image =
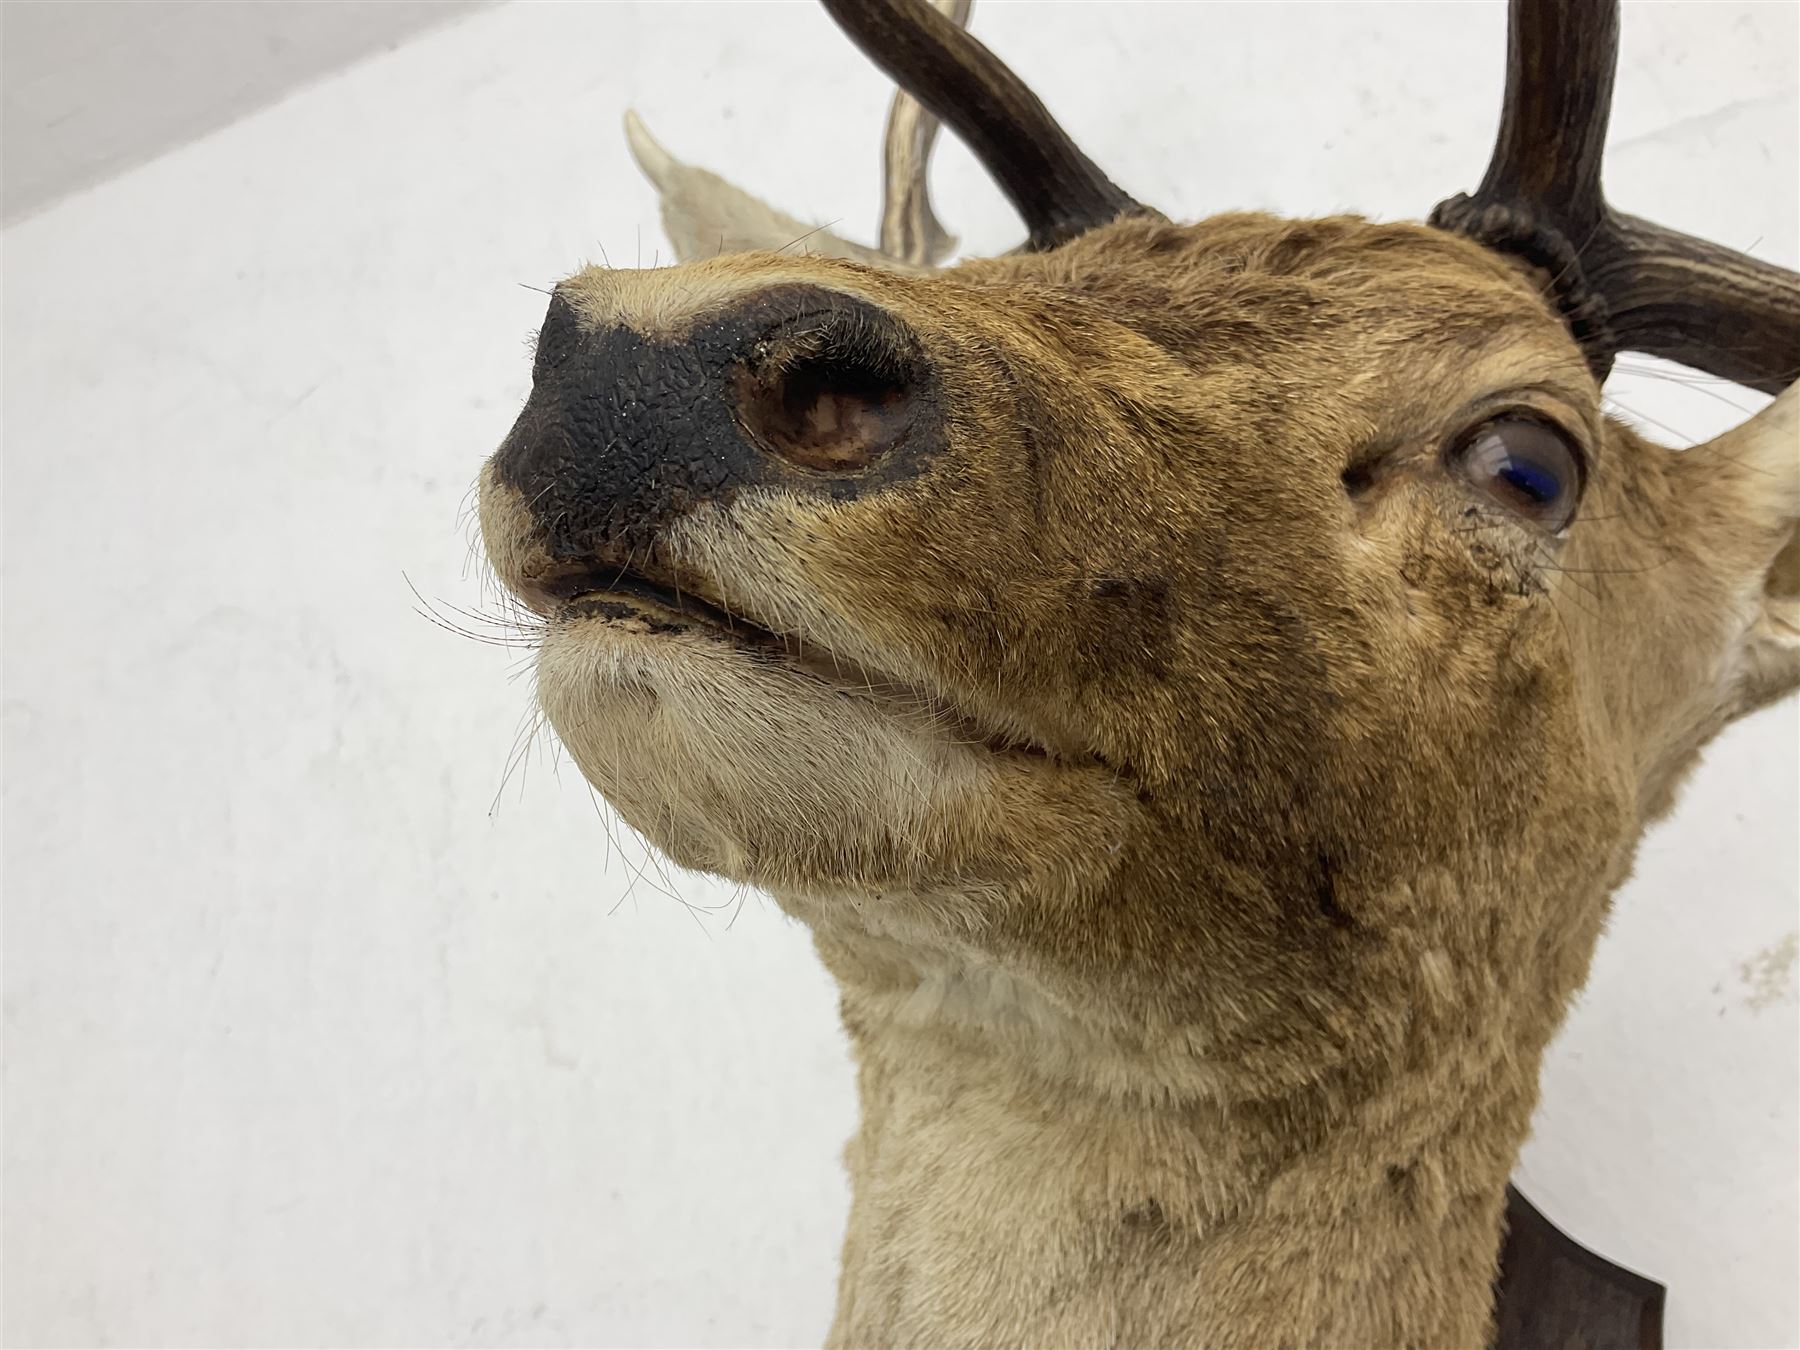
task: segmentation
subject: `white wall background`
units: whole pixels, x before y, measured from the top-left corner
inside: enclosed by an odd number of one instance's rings
[[[799,213],[868,237],[886,85],[810,6],[508,5],[439,30],[43,212],[5,232],[5,1337],[11,1344],[810,1345],[825,1332],[846,1195],[836,1153],[852,1127],[852,1085],[830,988],[801,933],[762,899],[659,869],[538,741],[507,779],[527,696],[518,655],[454,638],[419,617],[406,579],[447,604],[478,604],[464,494],[523,399],[543,286],[589,257],[650,264],[666,246],[617,127],[634,105],[669,144]],[[1573,1235],[1670,1283],[1669,1338],[1680,1347],[1800,1344],[1796,1303],[1800,1029],[1795,1004],[1797,721],[1793,703],[1745,722],[1712,750],[1676,817],[1648,840],[1581,1005],[1554,1051],[1522,1181]],[[1503,19],[1496,5],[982,5],[976,25],[1127,188],[1181,216],[1240,206],[1413,218],[1481,174],[1498,108]],[[1795,5],[1698,3],[1630,7],[1608,172],[1628,208],[1792,266],[1798,263]],[[1761,400],[1715,382],[1620,376],[1617,401],[1674,440],[1707,436]],[[1010,246],[1019,227],[958,145],[940,154],[941,211],[976,252]]]
[[[492,0],[381,0],[377,3],[335,3],[319,0],[6,0],[0,7],[0,215],[9,225],[79,189],[105,180],[267,105],[291,90]]]

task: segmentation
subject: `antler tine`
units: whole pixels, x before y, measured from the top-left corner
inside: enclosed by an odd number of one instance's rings
[[[1617,350],[1630,349],[1666,357],[1772,394],[1800,377],[1800,274],[1610,209],[1601,190],[1601,164],[1616,62],[1619,19],[1617,0],[1511,0],[1505,101],[1493,158],[1476,194],[1452,197],[1433,211],[1432,222],[1536,262],[1553,277],[1552,289],[1597,374],[1604,377]]]
[[[1800,378],[1800,274],[1635,217],[1609,211],[1608,249],[1588,266],[1593,285],[1607,296],[1619,347],[1664,357],[1770,394],[1778,394]]]
[[[1476,198],[1531,203],[1576,234],[1599,223],[1606,210],[1601,191],[1601,167],[1616,68],[1619,16],[1616,0],[1516,0],[1509,8],[1508,56],[1503,110],[1495,150]]]
[[[1076,146],[1027,87],[984,46],[923,0],[822,0],[826,9],[870,59],[963,139],[992,174],[1029,227],[1029,248],[1050,249],[1089,229],[1144,208],[1111,181]]]
[[[913,265],[934,265],[951,251],[956,241],[946,232],[931,206],[927,172],[940,121],[903,88],[896,93],[891,104],[884,136],[884,204],[880,227],[880,250]],[[967,28],[973,0],[930,0],[934,6],[960,28]]]

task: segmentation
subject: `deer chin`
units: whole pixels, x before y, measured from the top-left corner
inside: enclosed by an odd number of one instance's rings
[[[1074,820],[1110,816],[1118,791],[1114,778],[1090,764],[1066,764],[1002,734],[984,731],[936,695],[882,678],[856,663],[811,651],[691,594],[629,576],[571,597],[551,621],[536,671],[540,705],[583,774],[633,828],[680,865],[780,891],[943,893],[1008,885],[1050,865],[1040,831],[1058,828],[1069,840],[1094,838]],[[1090,792],[1108,800],[1107,811],[1083,803]]]

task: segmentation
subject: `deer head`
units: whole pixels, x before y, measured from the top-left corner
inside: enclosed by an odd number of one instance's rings
[[[1262,1124],[1237,1160],[1246,1194],[1335,1149],[1320,1187],[1411,1186],[1410,1211],[1486,1234],[1439,1329],[1465,1337],[1485,1314],[1500,1189],[1531,1109],[1539,1054],[1584,976],[1609,896],[1699,749],[1721,726],[1800,684],[1800,466],[1793,378],[1800,365],[1800,278],[1611,210],[1598,187],[1617,23],[1612,5],[1514,0],[1504,125],[1485,181],[1417,225],[1239,215],[1173,224],[1108,181],[995,57],[922,0],[827,0],[826,8],[905,91],[891,122],[882,251],[812,233],[807,254],[778,251],[807,227],[669,156],[633,122],[633,149],[660,187],[682,266],[645,271],[589,267],[557,286],[538,341],[530,401],[481,478],[481,528],[501,580],[545,621],[537,695],[574,760],[623,817],[678,863],[762,886],[813,929],[859,1038],[901,1025],[960,1052],[1001,1054],[1043,1090],[1180,1104]],[[1715,442],[1674,454],[1601,414],[1600,381],[1621,348],[1665,355],[1779,397]],[[946,242],[922,191],[936,115],[974,148],[1026,220],[1019,251],[937,270]]]

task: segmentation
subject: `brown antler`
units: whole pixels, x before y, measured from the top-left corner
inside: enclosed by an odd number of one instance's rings
[[[1027,87],[983,45],[923,0],[822,0],[826,9],[868,57],[968,144],[1002,188],[1029,227],[1028,247],[1036,251],[1053,247],[1087,230],[1144,208],[1116,185],[1078,149]]]
[[[1800,376],[1800,274],[1612,210],[1603,197],[1599,178],[1617,54],[1617,0],[1511,0],[1505,101],[1495,150],[1484,180],[1473,196],[1459,194],[1436,207],[1433,223],[1527,257],[1550,273],[1556,298],[1599,375],[1605,375],[1616,351],[1627,349],[1663,356],[1770,393],[1778,392]]]

